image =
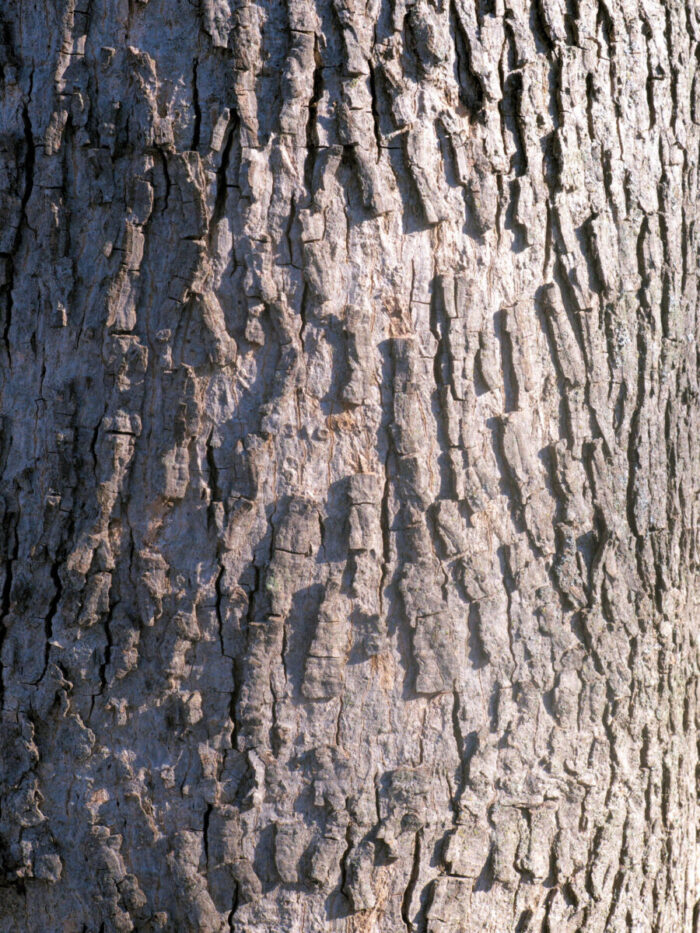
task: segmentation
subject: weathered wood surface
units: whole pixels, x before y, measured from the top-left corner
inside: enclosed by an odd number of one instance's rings
[[[356,3],[351,0],[6,0],[2,5],[0,126],[1,610],[0,930],[413,933],[691,931],[696,900],[698,386],[698,143],[700,138],[699,17],[692,0],[426,0]]]

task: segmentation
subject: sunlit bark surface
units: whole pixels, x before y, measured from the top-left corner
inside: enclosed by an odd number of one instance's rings
[[[698,14],[692,0],[231,0],[8,0],[2,5],[0,125],[0,658],[0,930],[4,933],[162,931],[257,933],[682,933],[693,930],[696,882],[698,407]]]

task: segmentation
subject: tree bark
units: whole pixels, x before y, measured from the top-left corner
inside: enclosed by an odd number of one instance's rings
[[[699,930],[696,867],[698,415],[698,185],[700,16],[688,0],[285,0],[17,0],[2,9],[0,132],[1,509],[0,930],[433,933]]]

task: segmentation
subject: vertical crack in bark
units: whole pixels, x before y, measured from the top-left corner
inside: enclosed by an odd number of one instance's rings
[[[235,879],[233,882],[233,895],[232,906],[228,916],[228,920],[227,920],[230,933],[235,933],[235,929],[234,925],[235,921],[235,915],[240,903],[240,884]]]
[[[442,299],[439,295],[433,278],[433,284],[430,309],[430,329],[437,346],[433,362],[433,372],[437,413],[437,438],[440,449],[438,460],[440,475],[440,485],[439,498],[454,500],[458,498],[455,487],[452,467],[448,452],[450,448],[449,437],[449,426],[446,393],[453,393],[454,382],[452,377],[451,364],[447,342],[447,324]],[[436,538],[432,522],[430,522],[434,543]]]
[[[518,382],[513,361],[513,350],[511,337],[505,325],[506,311],[500,310],[494,317],[494,332],[500,348],[501,363],[504,391],[504,412],[508,413],[516,410],[520,407],[518,393]]]
[[[210,819],[213,808],[213,803],[207,803],[203,818],[203,828],[202,832],[203,836],[203,849],[205,868],[205,873],[208,872],[209,860],[209,831]]]
[[[566,32],[567,42],[570,46],[576,47],[580,45],[578,22],[580,18],[579,0],[565,0],[565,7],[564,20]]]
[[[63,586],[59,572],[59,563],[57,560],[52,563],[50,574],[55,590],[47,611],[45,621],[45,637],[44,662],[42,672],[37,681],[37,683],[41,682],[47,670],[51,645],[50,643],[53,637],[53,623],[63,592]]]
[[[540,51],[544,52],[550,59],[555,51],[555,43],[551,32],[547,24],[543,9],[544,0],[532,0],[530,10],[530,23],[535,39]]]
[[[109,609],[105,621],[105,634],[107,642],[104,651],[104,659],[99,668],[99,677],[101,686],[100,693],[104,693],[105,689],[107,685],[106,672],[111,660],[111,654],[113,646],[113,641],[111,627],[113,616],[113,612],[116,604],[110,600]]]
[[[401,916],[406,929],[407,933],[411,933],[414,929],[414,925],[410,916],[411,904],[417,885],[420,872],[422,830],[418,830],[415,835],[413,857],[411,871],[408,884],[403,895],[401,907]]]
[[[508,546],[502,546],[498,548],[497,555],[501,569],[503,589],[506,595],[507,603],[506,614],[509,648],[512,666],[512,675],[513,679],[518,668],[514,645],[514,630],[515,624],[512,616],[513,602],[513,594],[516,590],[516,586],[512,570],[509,559]]]
[[[305,345],[304,342],[308,320],[308,315],[307,302],[309,299],[309,288],[305,280],[302,287],[302,293],[299,305],[300,326],[299,329],[299,339],[302,349]],[[299,392],[301,391],[301,387],[297,391],[297,412],[298,410]]]
[[[503,98],[499,105],[504,127],[511,135],[515,149],[512,158],[512,168],[516,177],[525,176],[528,170],[528,162],[527,151],[521,129],[523,122],[522,106],[523,84],[522,74],[518,71],[512,71],[506,76],[501,70],[503,93]],[[515,50],[515,44],[512,34],[512,30],[508,29],[507,34],[509,42],[509,49]]]
[[[345,839],[346,845],[339,862],[340,868],[340,890],[349,901],[351,896],[349,887],[348,868],[348,862],[353,846],[353,823],[350,818],[346,827],[345,834]],[[346,810],[348,810],[350,801],[346,799]]]
[[[225,214],[228,189],[227,182],[227,174],[230,162],[231,153],[239,122],[237,114],[234,110],[230,116],[224,138],[224,144],[220,164],[216,172],[216,183],[214,207],[210,224],[209,233],[210,243],[220,221]]]
[[[643,19],[641,31],[645,39],[646,51],[646,60],[647,74],[645,87],[650,120],[649,130],[653,129],[657,122],[656,109],[654,97],[654,78],[650,42],[653,33],[647,19]]]
[[[7,297],[6,310],[3,332],[3,339],[8,356],[8,361],[11,369],[12,360],[9,336],[13,314],[13,297],[16,257],[20,247],[24,228],[28,224],[27,217],[27,208],[34,186],[34,177],[36,157],[36,150],[29,109],[32,99],[34,73],[32,69],[29,79],[29,90],[27,99],[22,108],[22,121],[24,132],[25,151],[24,156],[24,183],[20,203],[20,218],[12,246],[6,288]]]
[[[26,209],[34,187],[34,176],[36,157],[36,150],[32,125],[29,113],[29,106],[31,102],[33,82],[33,71],[30,77],[30,86],[28,98],[22,109],[22,118],[26,148],[24,172],[24,189],[21,201],[21,214],[26,224]]]
[[[160,163],[163,173],[163,178],[165,185],[164,202],[162,208],[162,212],[165,213],[168,209],[172,183],[168,166],[168,153],[161,146],[156,146],[154,151],[158,154]]]
[[[457,787],[452,799],[453,815],[453,825],[457,821],[459,814],[459,806],[464,790],[467,776],[466,745],[460,723],[460,697],[458,689],[454,687],[453,692],[452,714],[451,718],[454,742],[456,747],[459,761],[457,772]]]
[[[341,740],[341,731],[342,723],[341,723],[344,707],[343,694],[341,693],[338,698],[339,702],[335,728],[334,739],[336,747],[342,748],[343,744]]]
[[[668,60],[671,73],[669,84],[669,89],[671,97],[672,109],[670,121],[671,128],[674,129],[678,116],[678,107],[679,103],[678,96],[678,68],[674,65],[675,51],[678,43],[674,41],[672,15],[668,5],[664,3],[663,7],[665,20],[664,21],[664,36]]]
[[[222,497],[219,482],[219,471],[216,464],[214,450],[211,442],[213,434],[213,427],[207,439],[206,446],[206,458],[209,477],[209,482],[212,493],[212,500],[218,502],[222,502]]]
[[[97,482],[98,470],[97,441],[98,442],[99,431],[107,409],[105,403],[105,409],[103,414],[96,423],[91,434],[89,450],[92,462],[93,470],[95,477],[95,482]]]
[[[472,63],[472,53],[468,35],[462,24],[455,0],[451,0],[449,9],[450,21],[450,30],[454,41],[455,57],[455,67],[459,96],[461,102],[468,112],[470,122],[475,123],[482,115],[485,96],[482,78],[475,72]]]
[[[313,178],[316,155],[317,143],[315,136],[318,108],[323,92],[323,64],[320,52],[318,36],[314,36],[314,68],[312,84],[312,93],[308,106],[308,117],[306,125],[306,142],[307,152],[304,163],[304,178],[306,190],[310,194],[312,201],[314,196],[313,187]]]
[[[385,602],[385,593],[389,585],[389,572],[391,564],[391,536],[389,507],[391,491],[390,466],[392,451],[392,447],[390,431],[390,425],[385,425],[385,433],[387,446],[386,455],[383,463],[384,479],[380,507],[380,524],[382,540],[382,570],[379,591],[380,612],[384,618],[388,618],[388,608]]]
[[[648,296],[648,276],[646,270],[644,255],[644,241],[649,232],[648,221],[646,216],[642,223],[637,242],[638,270],[640,278],[639,300],[643,314],[638,315],[636,344],[637,348],[637,395],[634,409],[630,422],[627,451],[628,475],[626,501],[628,525],[636,540],[636,551],[638,563],[641,572],[643,542],[638,525],[635,506],[637,497],[636,488],[637,473],[640,464],[638,450],[641,415],[645,401],[646,389],[645,381],[646,373],[647,343],[643,319],[651,314]]]
[[[222,584],[225,568],[221,562],[219,568],[215,582],[215,594],[216,600],[215,609],[217,624],[220,649],[222,656],[227,657],[225,650],[225,646],[223,630],[223,610],[222,606],[223,600]]]
[[[199,151],[202,115],[200,106],[198,82],[198,74],[199,60],[195,58],[192,68],[192,103],[194,112],[193,131],[191,149],[194,151]]]
[[[376,74],[375,69],[371,61],[368,62],[369,70],[370,105],[373,123],[373,128],[375,143],[377,150],[376,162],[380,161],[382,146],[379,111]]]
[[[19,537],[18,533],[19,515],[17,515],[13,524],[12,532],[14,539],[13,549],[6,559],[5,564],[5,578],[0,601],[0,711],[4,708],[5,683],[4,678],[5,673],[2,655],[5,637],[7,629],[6,620],[10,612],[14,564],[18,557],[19,547]],[[10,536],[8,528],[7,539]]]

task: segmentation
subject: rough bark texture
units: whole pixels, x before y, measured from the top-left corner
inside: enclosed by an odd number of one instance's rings
[[[0,268],[2,395],[0,930],[413,933],[691,931],[696,901],[697,528],[700,451],[697,440],[699,20],[693,0],[216,0],[7,0],[2,5]]]

